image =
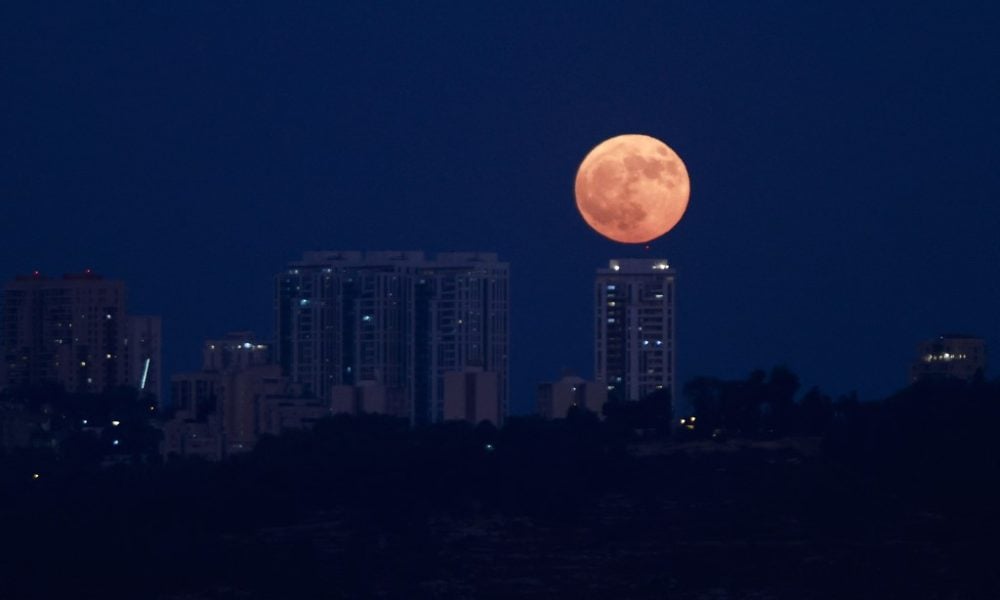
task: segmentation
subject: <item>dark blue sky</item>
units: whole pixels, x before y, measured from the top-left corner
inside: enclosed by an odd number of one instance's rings
[[[88,267],[128,281],[133,311],[163,314],[168,370],[195,367],[201,340],[236,328],[272,332],[273,275],[307,249],[495,250],[512,263],[514,409],[530,410],[534,383],[569,367],[588,376],[592,370],[592,272],[610,258],[644,253],[591,233],[576,212],[572,195],[575,168],[591,146],[617,133],[645,133],[664,139],[684,158],[692,178],[692,199],[685,219],[651,250],[679,269],[679,364],[682,380],[698,374],[741,376],[755,367],[782,363],[834,394],[856,389],[868,399],[901,386],[917,340],[947,331],[976,332],[1000,353],[1000,14],[992,3],[881,3],[737,2],[609,3],[603,8],[556,3],[468,3],[430,8],[400,8],[393,4],[320,2],[291,9],[282,3],[124,3],[6,3],[0,11],[0,278],[38,268],[54,274]]]

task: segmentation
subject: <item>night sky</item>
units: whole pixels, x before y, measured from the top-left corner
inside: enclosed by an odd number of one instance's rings
[[[1000,357],[1000,10],[993,4],[835,3],[771,2],[608,3],[603,9],[556,3],[469,3],[419,8],[372,2],[321,2],[292,8],[280,3],[6,3],[0,9],[0,279],[37,269],[56,275],[89,267],[128,283],[132,313],[163,314],[167,373],[199,366],[201,340],[240,328],[273,334],[273,276],[309,249],[494,250],[512,264],[512,409],[532,410],[534,384],[569,368],[592,375],[593,270],[615,257],[666,257],[678,271],[678,356],[681,381],[700,374],[741,377],[754,368],[786,363],[808,384],[874,399],[902,386],[918,340],[952,330],[982,335]],[[683,157],[693,180],[689,210],[676,229],[646,250],[605,240],[587,228],[573,204],[573,179],[580,160],[599,141],[619,133],[644,133],[663,139]]]

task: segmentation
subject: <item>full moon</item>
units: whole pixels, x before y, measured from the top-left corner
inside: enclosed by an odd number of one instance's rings
[[[644,243],[659,237],[671,230],[679,221],[687,208],[690,192],[690,181],[685,165],[677,154],[663,142],[647,135],[629,134],[613,137],[601,143],[588,153],[580,165],[575,182],[575,192],[577,208],[589,226],[605,237],[623,243]]]

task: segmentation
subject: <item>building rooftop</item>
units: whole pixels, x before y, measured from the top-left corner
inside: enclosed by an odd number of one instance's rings
[[[634,259],[629,258],[623,259],[611,259],[607,268],[599,268],[597,272],[600,274],[638,274],[675,272],[668,262],[665,258]]]
[[[476,262],[491,263],[499,263],[498,253],[469,251],[463,252],[443,252],[432,255],[421,251],[406,250],[408,251],[309,251],[305,252],[302,259],[291,263],[291,268],[324,265],[338,263],[346,266],[359,265],[391,265],[400,264],[414,266],[434,266],[463,265]]]

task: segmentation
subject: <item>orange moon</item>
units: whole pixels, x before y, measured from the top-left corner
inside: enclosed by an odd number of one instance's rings
[[[690,192],[690,181],[686,167],[678,155],[664,143],[652,137],[638,134],[615,136],[601,143],[588,153],[580,165],[575,182],[575,192],[577,208],[588,225],[603,236],[620,243],[644,243],[664,235],[678,223],[687,208]]]

